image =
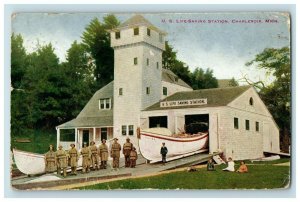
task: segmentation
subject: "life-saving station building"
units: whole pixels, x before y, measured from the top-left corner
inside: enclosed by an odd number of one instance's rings
[[[226,157],[232,157],[236,160],[243,159],[252,159],[262,157],[264,152],[279,152],[279,129],[270,113],[254,88],[250,86],[244,86],[194,90],[171,71],[166,69],[162,68],[162,54],[165,49],[165,37],[166,33],[153,25],[141,15],[135,15],[110,32],[111,40],[111,46],[114,50],[114,80],[96,92],[76,118],[57,127],[57,145],[62,144],[65,149],[69,148],[70,143],[74,143],[79,150],[84,142],[89,142],[93,140],[98,144],[104,139],[111,140],[116,137],[122,146],[128,136],[138,150],[137,128],[167,127],[172,133],[179,133],[185,130],[186,125],[199,122],[204,122],[208,124],[209,140],[208,152],[223,151]],[[61,134],[67,129],[72,131],[67,141],[61,139]]]

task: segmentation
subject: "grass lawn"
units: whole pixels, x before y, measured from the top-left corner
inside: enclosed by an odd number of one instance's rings
[[[248,164],[249,173],[239,173],[225,172],[221,170],[227,166],[223,165],[217,166],[215,171],[207,172],[206,168],[202,168],[195,172],[178,171],[173,173],[163,174],[157,176],[132,179],[121,180],[97,184],[90,186],[81,187],[78,189],[101,189],[105,190],[112,189],[145,189],[149,188],[154,189],[226,189],[261,189],[284,188],[289,184],[290,168],[289,166],[277,166],[273,164],[286,162],[290,159],[280,159],[280,160],[264,163],[258,163]]]
[[[49,144],[53,144],[55,149],[56,147],[56,131],[54,130],[50,131],[40,130],[35,130],[31,131],[26,134],[22,134],[22,136],[21,137],[13,136],[11,139],[11,148],[16,148],[20,150],[42,154],[47,152],[49,147]],[[28,139],[31,141],[27,143],[25,143],[17,142],[16,139],[19,139],[17,138],[24,139]]]

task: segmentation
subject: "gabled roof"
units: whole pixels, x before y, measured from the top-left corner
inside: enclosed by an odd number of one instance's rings
[[[175,84],[186,87],[187,88],[193,89],[191,88],[193,87],[191,87],[186,83],[170,70],[163,68],[162,69],[162,81],[163,81]]]
[[[252,86],[239,86],[237,87],[217,88],[209,89],[205,89],[190,91],[186,91],[178,92],[162,100],[163,101],[176,101],[181,100],[202,99],[207,99],[207,104],[203,105],[195,105],[187,107],[189,108],[197,108],[208,107],[225,106],[231,102],[243,93],[248,90]],[[166,107],[160,107],[160,102],[158,102],[153,105],[145,109],[144,111],[160,110],[175,109],[183,108],[187,108],[186,106]]]
[[[85,127],[93,127],[98,126],[96,127],[105,126],[113,126],[113,81],[108,84],[96,92],[82,110],[76,118],[70,121],[65,123],[58,126],[56,127],[60,128],[64,128]],[[111,100],[111,109],[105,110],[100,110],[99,107],[99,99],[110,98]]]
[[[138,15],[135,15],[119,25],[119,26],[114,29],[120,30],[122,29],[135,27],[140,26],[145,26],[158,32],[162,34],[166,34],[165,32],[159,29],[146,19],[141,15],[137,14]]]

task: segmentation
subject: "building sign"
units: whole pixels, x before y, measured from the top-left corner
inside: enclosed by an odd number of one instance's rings
[[[168,101],[160,102],[160,107],[173,107],[188,106],[199,105],[203,105],[207,104],[207,98],[203,99],[198,99],[186,100],[172,101]]]

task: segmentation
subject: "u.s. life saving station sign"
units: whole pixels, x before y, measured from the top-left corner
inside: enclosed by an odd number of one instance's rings
[[[206,105],[207,103],[207,98],[203,99],[198,99],[184,100],[172,101],[168,101],[160,102],[160,107],[176,107],[185,106],[202,105]]]

